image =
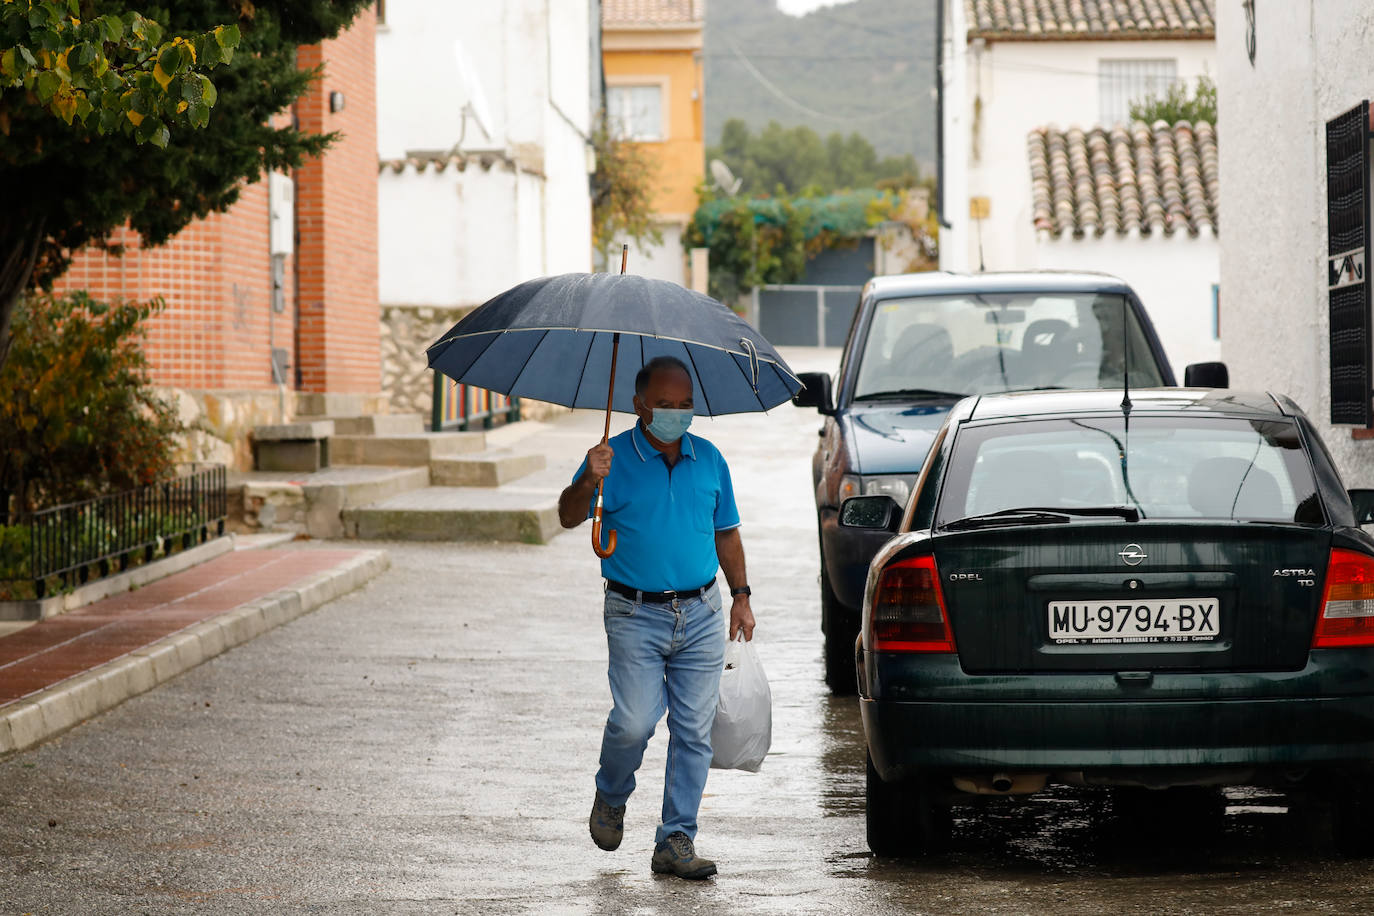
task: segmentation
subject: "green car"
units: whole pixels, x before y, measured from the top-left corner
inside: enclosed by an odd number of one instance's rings
[[[1370,491],[1346,491],[1317,430],[1288,397],[1199,389],[1036,392],[967,398],[954,407],[936,437],[905,510],[887,496],[855,496],[841,506],[841,525],[893,532],[869,568],[855,662],[868,755],[867,826],[869,846],[877,855],[939,852],[951,837],[950,807],[988,797],[1033,794],[1052,784],[1122,787],[1121,792],[1210,795],[1223,807],[1221,786],[1255,785],[1323,791],[1341,799],[1333,817],[1337,847],[1356,855],[1374,851],[1374,542],[1358,525]]]

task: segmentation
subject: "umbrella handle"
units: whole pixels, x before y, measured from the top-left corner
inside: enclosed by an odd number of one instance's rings
[[[602,547],[602,522],[601,518],[602,508],[602,490],[604,486],[604,479],[598,482],[597,497],[594,511],[592,529],[592,547],[598,557],[605,559],[613,555],[616,549],[617,533],[614,529],[609,530],[605,548]]]

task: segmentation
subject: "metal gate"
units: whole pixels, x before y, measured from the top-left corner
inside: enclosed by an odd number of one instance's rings
[[[767,340],[776,346],[808,346],[837,347],[844,343],[863,287],[859,285],[777,284],[756,287],[751,294],[751,321]]]

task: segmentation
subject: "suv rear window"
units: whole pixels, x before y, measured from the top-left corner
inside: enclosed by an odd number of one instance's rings
[[[1309,462],[1294,424],[1288,421],[1190,417],[1131,417],[1128,429],[1122,416],[1020,421],[963,428],[956,441],[938,512],[938,526],[960,518],[1026,507],[1065,509],[1129,505],[1139,510],[1141,518],[1278,521],[1317,525],[1324,523]]]
[[[877,302],[860,358],[854,399],[898,396],[914,390],[975,394],[1044,387],[1079,388],[1119,387],[1123,380],[1123,349],[1129,336],[1130,387],[1158,387],[1164,381],[1135,315],[1127,308],[1124,296],[1104,294],[1036,294],[970,294],[889,299]],[[1122,320],[1129,313],[1129,328],[1123,331]]]

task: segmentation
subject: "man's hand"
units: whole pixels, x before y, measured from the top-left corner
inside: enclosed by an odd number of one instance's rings
[[[734,597],[730,615],[730,622],[729,637],[731,641],[736,639],[738,634],[742,629],[746,641],[751,641],[755,626],[755,622],[750,605],[749,595],[739,595]]]
[[[607,444],[598,444],[587,451],[587,473],[591,475],[594,483],[605,478],[609,473],[613,456],[613,449]]]
[[[600,443],[588,450],[586,460],[586,468],[581,476],[563,491],[560,495],[558,506],[560,521],[564,528],[574,528],[586,520],[591,501],[595,494],[598,483],[609,474],[614,451],[608,444]]]

